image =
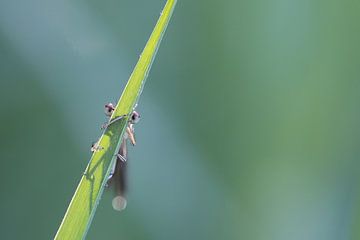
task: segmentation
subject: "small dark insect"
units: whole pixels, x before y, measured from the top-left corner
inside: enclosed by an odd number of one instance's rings
[[[127,189],[126,183],[127,156],[127,139],[134,147],[136,144],[134,129],[134,124],[138,123],[140,119],[140,114],[134,110],[130,115],[128,121],[126,129],[118,152],[116,156],[116,160],[112,168],[109,176],[107,182],[107,187],[114,186],[115,193],[115,197],[113,198],[112,205],[114,209],[120,211],[126,208],[127,203],[125,194]],[[111,116],[114,110],[114,105],[110,103],[105,105],[105,113],[107,116]],[[102,126],[105,128],[114,122],[122,119],[128,115],[123,115],[108,122],[108,123]]]

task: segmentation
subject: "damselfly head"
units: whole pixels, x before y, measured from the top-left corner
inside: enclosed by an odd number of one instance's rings
[[[138,112],[134,111],[133,111],[130,117],[130,122],[133,124],[135,124],[139,122],[140,120],[140,114]]]
[[[110,117],[115,109],[114,105],[111,103],[109,103],[104,106],[104,111],[106,115],[107,116],[109,116]]]

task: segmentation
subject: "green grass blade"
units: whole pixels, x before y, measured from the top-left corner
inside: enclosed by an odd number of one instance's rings
[[[99,141],[99,146],[104,148],[94,153],[83,175],[72,199],[56,235],[54,239],[83,239],[85,236],[94,215],[110,171],[111,163],[115,160],[114,157],[119,147],[126,124],[126,119],[116,122],[108,127],[104,132]],[[137,102],[140,95],[152,63],[175,6],[177,0],[168,0],[150,37],[132,73],[117,105],[112,118],[130,113]]]

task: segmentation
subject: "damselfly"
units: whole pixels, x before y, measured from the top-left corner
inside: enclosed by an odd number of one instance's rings
[[[111,171],[107,181],[107,187],[113,186],[115,191],[115,197],[113,198],[112,205],[114,209],[120,211],[126,208],[127,201],[125,196],[127,188],[126,174],[127,166],[127,141],[129,140],[134,147],[136,144],[134,129],[134,124],[140,121],[140,114],[134,111],[129,115],[124,115],[114,119],[103,125],[103,129],[104,128],[116,121],[128,116],[128,120],[126,128],[126,131],[123,136],[119,150],[116,156],[116,159],[111,169]],[[110,117],[115,109],[112,103],[110,103],[105,105],[105,114]]]

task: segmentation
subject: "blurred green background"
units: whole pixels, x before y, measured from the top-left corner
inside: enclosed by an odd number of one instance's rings
[[[102,197],[87,239],[179,239],[323,240],[360,239],[360,107],[360,2],[356,0],[295,0],[251,1],[179,0],[155,61],[137,109],[142,113],[142,121],[136,126],[138,145],[130,150],[130,162],[128,208],[122,213],[113,211],[111,205],[112,194],[108,192]],[[100,126],[106,119],[103,113],[104,102],[117,101],[164,5],[166,0],[43,1],[39,0],[0,0],[0,100],[1,112],[0,137],[1,166],[0,239],[52,239],[90,157],[90,145],[101,135]]]

